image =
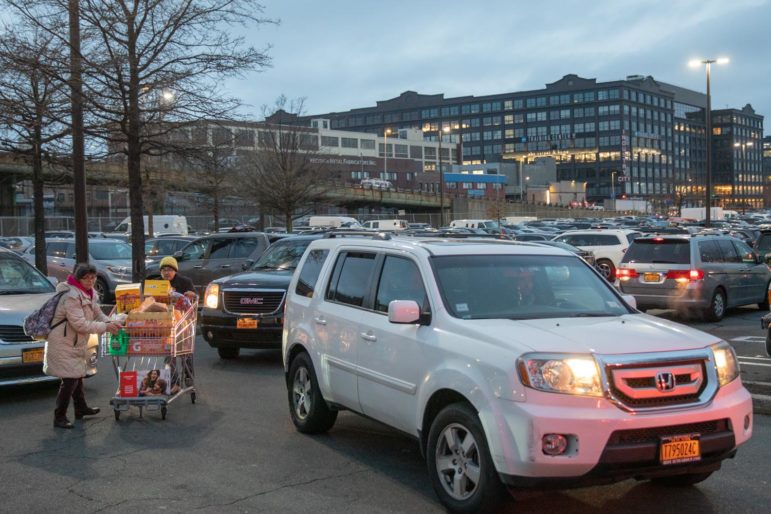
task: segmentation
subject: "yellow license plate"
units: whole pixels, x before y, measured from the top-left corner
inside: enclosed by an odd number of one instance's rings
[[[645,282],[658,282],[660,281],[660,277],[659,273],[647,272],[643,274],[643,278]]]
[[[22,363],[26,364],[29,363],[38,363],[43,362],[44,356],[44,348],[37,348],[33,349],[27,349],[22,351]]]
[[[701,459],[700,448],[700,443],[698,434],[689,434],[691,435],[675,436],[662,439],[660,450],[660,462],[665,465],[672,464],[677,464],[697,461]]]
[[[256,329],[258,326],[258,320],[254,318],[238,318],[237,321],[237,329]]]

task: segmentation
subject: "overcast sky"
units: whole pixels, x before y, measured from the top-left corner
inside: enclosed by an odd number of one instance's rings
[[[690,59],[728,56],[730,64],[712,67],[712,106],[741,108],[749,102],[764,119],[764,132],[771,135],[771,0],[537,0],[429,0],[263,0],[267,17],[280,19],[281,24],[249,32],[249,41],[258,48],[271,45],[272,68],[227,83],[228,89],[251,105],[248,112],[257,117],[262,105],[271,105],[281,93],[291,99],[305,97],[305,114],[347,111],[353,108],[374,106],[377,101],[395,97],[408,89],[424,94],[444,93],[445,98],[469,95],[476,96],[539,89],[569,73],[604,81],[624,79],[627,75],[639,74],[705,93],[706,87],[705,70],[686,66]]]

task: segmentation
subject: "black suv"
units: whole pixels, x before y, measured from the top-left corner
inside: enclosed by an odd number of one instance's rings
[[[207,288],[201,302],[203,306],[200,317],[201,332],[210,346],[217,348],[220,357],[224,359],[237,358],[241,348],[280,348],[283,325],[283,306],[287,289],[295,269],[305,250],[312,241],[321,238],[323,234],[287,237],[273,244],[247,271],[214,280]]]
[[[210,282],[218,278],[240,272],[258,260],[270,245],[272,241],[278,239],[278,235],[259,232],[239,232],[214,234],[196,239],[174,254],[179,266],[178,272],[192,280],[197,292],[200,296]],[[147,263],[145,276],[149,279],[160,279],[159,261]]]

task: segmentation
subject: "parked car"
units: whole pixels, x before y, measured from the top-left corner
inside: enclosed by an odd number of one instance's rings
[[[537,244],[555,247],[572,252],[585,260],[589,264],[596,267],[596,260],[594,255],[592,251],[584,250],[566,243],[559,242],[555,241],[531,241]]]
[[[723,235],[662,235],[636,238],[627,251],[618,270],[619,288],[623,293],[634,295],[639,308],[675,309],[683,312],[699,311],[706,320],[715,321],[722,319],[727,308],[756,303],[763,310],[768,310],[769,306],[767,293],[771,279],[771,272],[765,262],[745,243],[735,238]]]
[[[452,512],[493,512],[506,497],[505,488],[574,486],[636,478],[678,487],[703,481],[753,435],[752,398],[742,385],[733,347],[713,335],[635,311],[633,297],[624,297],[594,269],[568,251],[531,244],[394,237],[341,238],[315,240],[307,249],[288,287],[282,349],[290,415],[297,430],[311,435],[331,430],[341,409],[360,413],[415,437],[427,462],[429,479],[442,504]]]
[[[8,248],[18,253],[22,253],[30,246],[34,245],[35,241],[34,237],[18,236],[9,236],[7,237],[0,237],[0,247]]]
[[[131,282],[132,264],[132,247],[125,243],[114,239],[95,238],[88,240],[89,261],[97,268],[97,279],[94,288],[98,293],[103,303],[112,303],[114,299],[114,292],[117,285]],[[75,240],[71,239],[52,238],[46,240],[46,250],[48,274],[60,281],[65,281],[73,271],[76,263]],[[23,257],[31,264],[35,264],[35,249],[33,245],[24,252]]]
[[[633,240],[640,235],[639,231],[623,229],[592,229],[586,230],[568,231],[553,238],[554,241],[563,242],[594,253],[597,266],[605,278],[612,282],[616,277],[616,270],[627,249]]]
[[[45,341],[36,341],[24,334],[23,323],[24,318],[43,304],[55,293],[53,283],[17,254],[9,250],[0,248],[0,386],[27,384],[40,382],[57,381],[58,378],[44,375],[42,369]]]
[[[281,344],[281,335],[283,328],[283,307],[287,288],[299,261],[308,245],[323,234],[306,236],[295,236],[282,239],[271,245],[247,271],[217,279],[209,284],[203,297],[203,306],[200,316],[201,333],[210,346],[215,347],[222,359],[237,358],[241,348],[279,348]]]
[[[48,231],[45,231],[45,238],[75,238],[75,234],[74,231],[66,230],[52,230]]]
[[[198,238],[194,236],[165,236],[145,240],[145,254],[147,258],[155,258],[159,259],[165,256],[172,255],[179,251],[192,241]]]
[[[214,234],[195,239],[174,254],[178,262],[179,273],[190,278],[194,284],[200,297],[209,283],[218,278],[240,272],[255,262],[270,245],[272,236],[261,232],[236,232]],[[159,265],[160,261],[146,262],[146,279],[161,279]]]

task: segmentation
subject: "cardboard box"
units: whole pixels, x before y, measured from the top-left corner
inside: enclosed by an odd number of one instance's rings
[[[120,313],[128,312],[132,309],[139,307],[141,303],[141,283],[136,283],[134,284],[123,284],[117,285],[115,291],[116,311]]]
[[[124,397],[134,397],[138,396],[137,379],[137,371],[121,371],[119,376],[120,383],[119,396]]]
[[[167,302],[172,289],[169,280],[146,280],[144,283],[144,295],[153,297],[157,300]]]

